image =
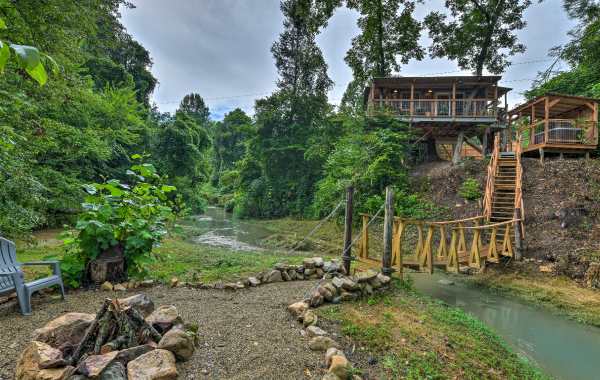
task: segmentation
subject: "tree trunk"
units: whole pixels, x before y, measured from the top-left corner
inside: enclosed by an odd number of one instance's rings
[[[461,155],[462,147],[464,140],[464,132],[460,131],[459,134],[457,138],[457,142],[453,153],[453,160],[452,158],[453,165],[457,165],[460,161],[461,159]]]

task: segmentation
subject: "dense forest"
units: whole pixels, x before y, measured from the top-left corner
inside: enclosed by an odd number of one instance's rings
[[[446,0],[447,13],[433,12],[420,21],[413,16],[420,2],[407,0],[282,0],[283,29],[271,49],[278,72],[277,89],[270,96],[257,100],[252,117],[238,108],[228,113],[222,121],[214,121],[200,93],[187,94],[174,114],[160,112],[149,100],[158,80],[151,75],[152,54],[132,38],[120,21],[119,9],[133,6],[123,0],[90,0],[0,1],[0,6],[0,51],[9,44],[35,46],[43,55],[48,78],[42,86],[19,60],[8,60],[0,79],[0,234],[13,236],[74,221],[85,195],[83,184],[102,183],[114,178],[126,181],[127,169],[133,165],[132,156],[139,154],[174,186],[189,212],[200,212],[209,201],[223,206],[242,217],[272,218],[285,216],[318,217],[327,213],[342,199],[345,187],[352,183],[357,191],[357,211],[375,211],[381,206],[384,187],[391,184],[400,195],[396,204],[399,213],[425,217],[431,206],[409,187],[408,170],[418,151],[409,127],[384,113],[368,117],[363,109],[362,90],[371,78],[399,73],[403,63],[428,56],[455,59],[461,69],[501,74],[510,64],[510,57],[526,50],[515,34],[526,26],[522,18],[530,0]],[[565,10],[579,23],[567,45],[555,48],[551,53],[558,59],[569,63],[569,71],[555,72],[554,66],[543,72],[528,97],[547,91],[600,97],[600,5],[586,0],[565,0]],[[354,76],[339,107],[330,104],[327,95],[333,84],[327,73],[328,67],[316,40],[335,12],[342,5],[356,10],[360,14],[357,23],[360,30],[345,58]],[[427,33],[433,42],[429,47],[419,45],[420,37]]]

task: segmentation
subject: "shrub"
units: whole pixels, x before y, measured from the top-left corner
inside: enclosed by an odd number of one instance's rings
[[[152,164],[140,163],[127,171],[128,183],[124,183],[114,179],[101,184],[83,185],[87,195],[82,206],[84,211],[79,217],[75,227],[76,232],[65,239],[67,251],[61,266],[69,286],[78,287],[86,278],[85,270],[90,262],[105,252],[123,252],[125,263],[129,275],[143,274],[148,266],[154,262],[153,247],[160,242],[167,232],[167,223],[174,220],[177,209],[181,209],[181,196],[175,196],[175,187],[164,184],[164,179],[158,175]],[[139,155],[133,159],[141,159]]]
[[[459,190],[459,195],[463,198],[467,200],[479,200],[482,196],[481,188],[479,183],[476,179],[468,178],[462,184]]]

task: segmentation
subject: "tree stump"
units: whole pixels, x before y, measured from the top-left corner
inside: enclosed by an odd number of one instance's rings
[[[115,246],[110,249],[105,251],[89,263],[88,275],[91,283],[100,284],[106,281],[113,283],[119,283],[127,280],[127,275],[124,255],[121,246]]]

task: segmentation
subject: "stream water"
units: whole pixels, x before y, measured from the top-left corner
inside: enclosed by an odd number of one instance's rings
[[[539,366],[547,374],[560,380],[581,380],[600,379],[600,329],[580,324],[531,305],[460,282],[450,285],[445,280],[453,280],[442,273],[437,273],[432,276],[424,274],[411,274],[416,289],[422,293],[441,300],[450,305],[458,307],[478,318],[502,337],[514,350]],[[270,235],[270,231],[255,224],[251,221],[237,220],[219,208],[209,208],[205,214],[190,221],[198,235],[194,240],[199,244],[218,245],[240,250],[259,250],[261,240]]]

